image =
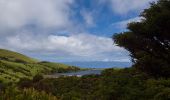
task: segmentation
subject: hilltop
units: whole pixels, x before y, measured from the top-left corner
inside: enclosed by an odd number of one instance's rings
[[[6,60],[10,61],[19,62],[34,63],[39,61],[38,60],[31,58],[19,53],[13,51],[2,49],[0,49],[0,59],[2,60]]]
[[[66,64],[55,63],[44,61],[39,61],[30,57],[24,55],[19,53],[8,50],[2,49],[0,49],[0,81],[5,82],[17,82],[22,78],[27,78],[31,79],[34,76],[38,74],[46,74],[54,72],[65,72],[79,70],[79,68],[77,67],[65,65]]]

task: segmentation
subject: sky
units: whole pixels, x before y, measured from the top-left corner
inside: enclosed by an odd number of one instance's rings
[[[157,0],[0,0],[0,48],[16,51],[41,60],[60,62],[88,61],[111,61],[126,62],[130,62],[130,59],[128,51],[116,45],[111,38],[113,34],[123,32],[128,30],[126,28],[128,23],[135,21],[140,21],[142,17],[139,17],[140,13],[145,9],[149,7],[149,3]]]

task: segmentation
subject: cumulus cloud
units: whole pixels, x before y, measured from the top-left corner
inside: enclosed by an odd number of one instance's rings
[[[93,35],[87,34],[76,34],[78,35],[64,36],[54,35],[50,35],[47,37],[40,38],[40,37],[37,38],[33,37],[20,35],[9,37],[7,39],[7,43],[9,46],[10,47],[18,49],[22,49],[26,50],[37,51],[41,50],[54,52],[59,51],[70,53],[73,55],[90,56],[102,53],[103,52],[111,52],[118,51],[116,52],[123,50],[122,48],[115,46],[113,46],[113,40],[112,42],[111,38],[101,37]]]
[[[149,2],[158,1],[156,0],[99,0],[101,4],[102,3],[106,3],[110,5],[114,13],[121,14],[127,14],[128,12],[141,10],[145,8],[149,5]]]
[[[73,2],[73,0],[0,0],[0,15],[1,13],[0,20],[0,30],[2,34],[2,31],[11,30],[15,30],[23,28],[25,26],[29,25],[33,25],[38,27],[47,28],[58,28],[58,29],[67,27],[68,26],[72,23],[71,22],[69,18],[70,17],[70,13],[69,4],[70,6]]]
[[[129,59],[126,57],[124,57],[125,52],[126,52],[124,49],[117,46],[113,44],[113,42],[111,38],[97,36],[84,33],[82,33],[80,34],[67,36],[51,35],[50,35],[46,37],[36,37],[29,35],[30,36],[19,35],[8,37],[5,45],[4,48],[10,48],[16,50],[21,50],[27,52],[43,54],[44,53],[50,53],[54,56],[52,57],[59,55],[66,58],[69,57],[73,58],[74,57],[78,60],[83,59],[90,60],[88,61],[95,60],[100,60],[107,59],[114,60],[112,59],[121,61],[121,59]]]

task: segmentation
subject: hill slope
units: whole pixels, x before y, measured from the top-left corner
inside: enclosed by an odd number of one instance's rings
[[[26,56],[19,53],[7,50],[1,49],[0,50],[0,81],[5,82],[16,82],[20,80],[22,78],[30,78],[30,79],[37,74],[45,74],[53,72],[64,72],[76,70],[79,70],[79,68],[58,63],[44,62],[40,62],[32,58]]]
[[[0,49],[0,59],[2,59],[12,61],[19,61],[23,62],[34,63],[38,61],[36,60],[31,58],[19,53],[7,50],[3,49]]]

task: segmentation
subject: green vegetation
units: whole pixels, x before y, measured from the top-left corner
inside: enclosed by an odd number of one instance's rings
[[[18,82],[21,78],[25,78],[32,79],[32,77],[38,74],[46,74],[54,72],[64,72],[80,70],[79,68],[58,63],[44,62],[46,61],[40,62],[38,62],[38,61],[18,53],[14,52],[8,50],[0,49],[0,81],[7,82],[5,83],[14,82]]]
[[[31,89],[26,89],[20,90],[14,87],[10,87],[8,88],[3,92],[1,93],[0,100],[58,100],[56,97],[51,95],[52,94],[47,94],[47,93],[43,91],[39,92],[37,90],[33,89],[29,88]]]
[[[127,68],[118,70],[112,69],[107,69],[103,71],[101,75],[91,75],[80,77],[62,77],[54,79],[55,78],[46,78],[44,79],[39,76],[36,76],[35,80],[23,80],[17,84],[20,90],[25,89],[34,88],[35,90],[42,91],[49,93],[54,96],[61,100],[169,100],[170,98],[170,79],[161,78],[157,79],[154,78],[144,73],[139,72],[134,68]]]
[[[19,53],[7,50],[3,49],[0,49],[0,59],[3,60],[11,61],[16,62],[29,63],[34,63],[39,61],[34,59],[33,59]]]

